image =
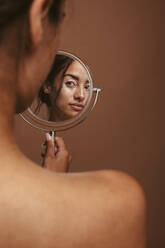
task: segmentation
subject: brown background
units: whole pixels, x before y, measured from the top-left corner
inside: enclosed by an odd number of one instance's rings
[[[61,133],[65,140],[69,150],[73,157],[73,161],[71,171],[82,171],[100,169],[118,169],[129,173],[139,180],[146,193],[148,205],[148,247],[155,248],[155,247],[164,248],[165,244],[164,216],[165,202],[164,198],[165,192],[165,185],[164,181],[165,175],[165,170],[164,166],[165,158],[164,153],[165,133],[164,129],[165,125],[164,111],[165,77],[164,69],[165,51],[165,37],[164,33],[165,25],[164,15],[165,9],[165,4],[163,0],[106,0],[102,1],[98,0],[73,0],[72,6],[69,10],[69,19],[61,35],[61,43],[60,48],[70,51],[82,58],[83,61],[87,63],[91,70],[96,88],[97,87],[103,88],[98,103],[94,111],[84,123],[77,127],[66,132]],[[40,163],[40,147],[44,136],[40,132],[29,127],[17,116],[15,130],[18,143],[22,151],[33,160]]]

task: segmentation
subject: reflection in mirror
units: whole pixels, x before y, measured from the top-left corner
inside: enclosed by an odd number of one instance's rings
[[[54,122],[64,121],[70,119],[74,117],[83,110],[86,105],[89,95],[91,86],[87,71],[81,63],[77,60],[65,55],[61,54],[57,54],[56,56],[50,72],[47,78],[41,87],[36,98],[33,103],[31,107],[32,112],[37,116],[42,119],[49,121],[56,121]]]
[[[39,90],[35,99],[30,107],[24,112],[20,114],[23,119],[29,124],[33,127],[46,132],[51,131],[55,132],[67,130],[76,126],[84,121],[93,110],[97,102],[99,93],[101,89],[93,87],[93,81],[91,75],[87,66],[76,56],[68,52],[60,50],[58,51],[53,63],[52,67],[47,77]]]

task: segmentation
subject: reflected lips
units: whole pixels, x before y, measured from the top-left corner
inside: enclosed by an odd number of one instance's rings
[[[84,105],[80,104],[70,104],[71,108],[75,111],[79,112],[80,111],[84,108]]]

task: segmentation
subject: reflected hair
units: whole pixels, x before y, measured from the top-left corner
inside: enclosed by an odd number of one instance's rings
[[[55,58],[54,62],[50,71],[47,78],[44,83],[41,87],[38,94],[37,101],[37,106],[34,111],[35,114],[38,114],[43,103],[45,103],[49,109],[50,106],[51,108],[51,102],[49,96],[49,94],[45,93],[44,90],[45,87],[50,87],[53,91],[54,81],[61,71],[62,73],[60,80],[60,86],[57,90],[56,88],[56,94],[55,101],[56,101],[60,93],[62,86],[63,76],[64,78],[65,73],[74,60],[68,56],[57,54]]]

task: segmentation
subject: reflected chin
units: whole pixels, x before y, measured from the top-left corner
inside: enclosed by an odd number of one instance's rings
[[[60,117],[60,121],[63,121],[73,118],[78,115],[79,111],[78,112],[76,111],[69,111],[69,112],[64,114],[64,115]]]

